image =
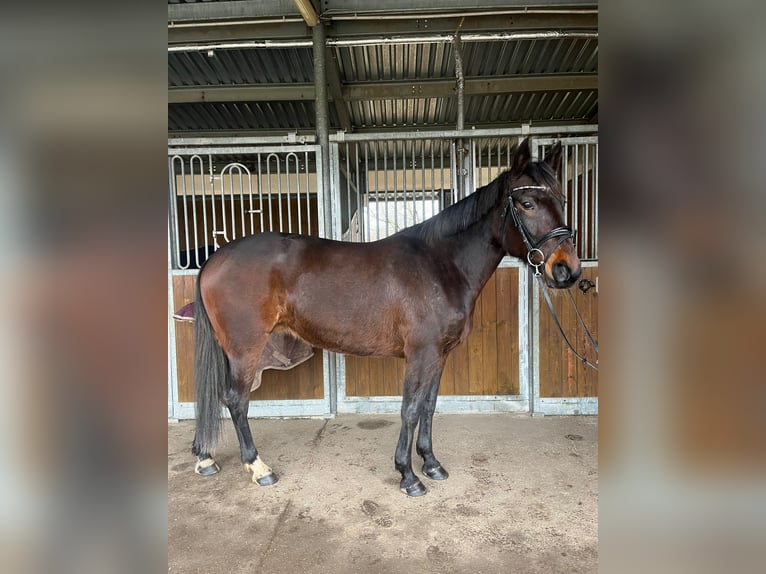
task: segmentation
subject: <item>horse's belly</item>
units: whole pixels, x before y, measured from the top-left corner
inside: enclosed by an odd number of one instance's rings
[[[367,308],[363,314],[349,307],[337,308],[330,306],[319,306],[309,309],[294,308],[287,311],[283,325],[293,331],[301,338],[313,346],[335,352],[365,356],[392,356],[403,357],[403,341],[394,321],[390,320],[385,310]]]

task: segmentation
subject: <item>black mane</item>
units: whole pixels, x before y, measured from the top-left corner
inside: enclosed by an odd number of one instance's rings
[[[502,191],[509,172],[505,172],[485,186],[478,189],[473,193],[423,222],[400,231],[401,234],[415,236],[431,244],[435,240],[457,234],[465,230],[496,206],[499,195]]]
[[[507,170],[487,185],[480,188],[470,195],[423,222],[400,231],[399,234],[413,236],[423,240],[430,244],[439,239],[452,236],[464,231],[497,206],[500,196],[505,190],[512,171]],[[551,168],[545,162],[529,162],[525,174],[538,184],[550,189],[553,195],[563,203],[564,197],[560,190],[560,184]]]

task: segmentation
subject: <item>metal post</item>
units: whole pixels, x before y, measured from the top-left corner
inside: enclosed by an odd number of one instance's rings
[[[320,23],[312,28],[314,65],[315,103],[317,141],[321,149],[321,158],[323,177],[320,183],[325,191],[324,198],[323,213],[327,237],[332,237],[331,220],[331,205],[329,159],[329,117],[325,51],[326,43],[326,32],[324,24]]]
[[[324,24],[320,23],[312,27],[316,122],[317,142],[320,146],[321,180],[318,182],[323,191],[322,215],[324,223],[324,236],[330,238],[334,237],[332,210],[332,200],[335,190],[331,189],[330,178],[329,118],[326,61],[326,32]],[[324,375],[329,383],[329,406],[330,414],[335,414],[337,410],[337,371],[335,354],[323,351]]]
[[[455,64],[457,105],[456,130],[460,131],[464,130],[464,89],[465,85],[463,69],[463,62],[462,41],[460,35],[456,34],[452,42],[454,51]],[[458,187],[458,201],[466,197],[468,190],[468,168],[466,164],[466,157],[464,145],[464,141],[461,137],[457,143],[457,165],[455,166],[458,173],[457,183]]]

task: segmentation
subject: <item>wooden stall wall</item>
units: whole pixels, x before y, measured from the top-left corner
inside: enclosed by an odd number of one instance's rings
[[[540,301],[540,344],[539,348],[540,366],[540,398],[575,397],[598,397],[598,372],[584,365],[569,349],[564,342],[544,301]],[[562,291],[548,290],[562,326],[571,342],[579,352],[592,360],[596,358],[585,333],[580,326],[568,296]],[[572,287],[571,292],[584,321],[596,341],[598,341],[598,294],[595,287],[584,293],[576,287]],[[598,266],[583,267],[581,279],[587,279],[595,284],[598,274]]]
[[[450,353],[441,381],[440,395],[519,395],[518,331],[519,270],[515,268],[499,268],[488,281],[476,303],[472,319],[472,329],[468,339]],[[350,397],[401,396],[404,374],[404,359],[346,356],[346,395]]]

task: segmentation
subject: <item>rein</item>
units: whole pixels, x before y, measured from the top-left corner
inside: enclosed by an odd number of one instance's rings
[[[530,233],[514,203],[513,192],[526,189],[548,190],[546,186],[521,186],[512,189],[508,199],[508,203],[502,215],[503,221],[509,207],[514,224],[518,230],[524,244],[527,249],[527,263],[534,268],[534,275],[538,281],[545,300],[556,326],[565,342],[574,355],[585,365],[597,370],[598,360],[594,364],[576,350],[566,335],[555,310],[540,270],[548,258],[543,252],[540,247],[550,240],[559,237],[558,241],[550,251],[549,256],[567,239],[571,239],[574,245],[576,237],[576,232],[567,226],[560,226],[550,231],[536,241],[532,241]],[[598,345],[585,324],[572,296],[571,291],[566,289],[578,320],[598,356]]]

